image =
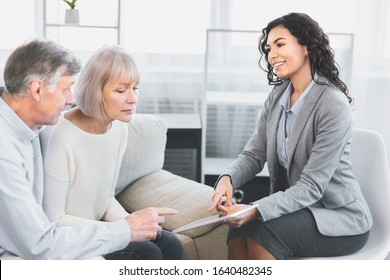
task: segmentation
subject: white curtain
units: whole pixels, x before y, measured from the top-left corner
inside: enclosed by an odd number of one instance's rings
[[[267,83],[265,72],[261,71],[258,65],[259,53],[257,49],[259,31],[242,31],[227,29],[209,29],[207,33],[207,43],[205,65],[205,91],[203,113],[207,123],[204,128],[207,158],[235,158],[248,140],[253,131],[264,100],[270,89]]]
[[[139,106],[139,112],[150,113],[199,113],[201,98],[203,90],[203,72],[206,29],[210,21],[210,1],[184,0],[145,0],[141,1],[133,0],[121,1],[121,44],[133,54],[140,69],[141,75]]]
[[[357,4],[357,14],[354,49],[353,80],[351,91],[355,97],[355,109],[354,113],[356,122],[356,126],[377,131],[384,136],[387,149],[389,156],[390,152],[390,113],[388,106],[390,103],[390,3],[386,0],[377,0],[369,1],[359,0]]]

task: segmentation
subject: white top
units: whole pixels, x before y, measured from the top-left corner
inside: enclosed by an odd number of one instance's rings
[[[283,167],[287,169],[288,163],[288,145],[290,138],[290,136],[294,128],[295,121],[298,116],[301,109],[304,104],[304,100],[311,89],[315,83],[313,79],[309,85],[296,101],[294,105],[290,109],[290,98],[293,91],[293,87],[291,81],[289,84],[281,98],[279,103],[282,108],[282,115],[280,119],[279,124],[277,135],[277,154],[279,162]],[[317,79],[318,75],[314,78]]]
[[[125,218],[128,214],[115,198],[114,194],[123,155],[126,148],[128,131],[126,123],[114,121],[109,131],[104,134],[92,134],[84,131],[62,116],[52,131],[50,137],[42,136],[42,152],[44,160],[45,187],[44,191],[43,206],[50,220],[62,226],[67,225],[75,226],[96,223],[100,221],[113,221]]]

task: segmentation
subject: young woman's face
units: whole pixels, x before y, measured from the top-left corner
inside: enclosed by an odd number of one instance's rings
[[[138,98],[138,83],[132,81],[130,82],[122,78],[117,80],[116,82],[105,85],[103,89],[103,93],[104,107],[107,115],[110,120],[117,120],[121,121],[126,122],[130,121],[135,110],[137,104]]]
[[[307,47],[299,44],[297,38],[292,35],[288,29],[280,25],[275,27],[269,32],[266,46],[268,53],[268,62],[272,65],[274,72],[279,78],[288,79],[293,79],[302,75],[311,75],[310,70],[310,64],[307,52]]]

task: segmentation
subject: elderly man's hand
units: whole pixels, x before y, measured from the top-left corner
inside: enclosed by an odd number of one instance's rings
[[[165,215],[173,215],[177,214],[177,210],[170,208],[155,208],[151,207],[141,210],[137,211],[129,215],[126,219],[131,229],[131,242],[139,242],[149,240],[153,240],[160,236],[162,230],[162,226],[165,222]]]

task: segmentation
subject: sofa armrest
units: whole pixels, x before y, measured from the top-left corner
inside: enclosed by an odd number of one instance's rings
[[[166,216],[166,223],[163,227],[171,231],[196,220],[216,214],[216,211],[208,212],[207,210],[211,203],[211,199],[213,192],[213,188],[173,174],[164,170],[159,171],[145,176],[132,183],[117,196],[117,199],[128,212],[132,212],[149,207],[169,207],[177,210],[179,214],[172,216]],[[207,233],[218,225],[213,224],[197,228],[184,232],[185,235],[193,238]]]

